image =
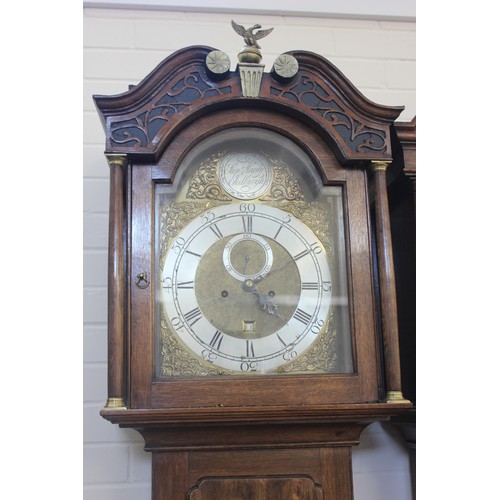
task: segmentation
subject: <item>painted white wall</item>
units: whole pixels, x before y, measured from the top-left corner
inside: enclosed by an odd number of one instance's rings
[[[236,4],[234,0],[84,0],[83,5],[87,7],[123,8],[145,10],[150,9],[155,10],[186,11],[252,13],[290,16],[333,17],[337,18],[344,17],[349,19],[368,18],[415,21],[416,11],[416,0],[362,0],[314,0],[274,0],[270,2],[266,0],[255,0]]]
[[[143,451],[143,440],[135,431],[121,429],[98,416],[107,396],[106,368],[107,246],[109,171],[104,155],[104,133],[91,98],[93,94],[117,94],[127,90],[129,84],[136,84],[172,52],[189,45],[207,45],[225,51],[234,62],[243,43],[230,26],[231,18],[244,25],[259,23],[266,27],[274,27],[274,32],[261,43],[267,72],[277,55],[292,49],[310,50],[325,56],[343,72],[366,97],[380,104],[407,106],[400,119],[408,122],[415,116],[415,23],[411,21],[392,21],[375,18],[361,19],[291,15],[254,15],[239,13],[112,8],[85,8],[83,20],[83,164],[84,252],[83,257],[84,415],[83,419],[84,457],[84,500],[143,500],[149,498],[151,476],[150,455]],[[399,434],[391,427],[374,424],[363,433],[361,443],[353,452],[355,500],[412,500],[408,453]]]

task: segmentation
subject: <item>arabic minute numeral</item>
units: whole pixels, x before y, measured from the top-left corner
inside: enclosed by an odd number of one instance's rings
[[[282,221],[279,225],[278,229],[274,236],[274,240],[276,240],[281,231],[285,225],[290,223],[291,222],[291,218],[290,216],[287,216],[283,217]]]
[[[186,242],[184,238],[182,237],[178,237],[174,245],[172,246],[172,250],[175,254],[179,254]]]
[[[202,219],[204,224],[211,222],[215,217],[215,214],[212,212],[206,212],[205,214],[201,216],[201,220]]]
[[[311,327],[311,331],[314,335],[318,335],[320,332],[324,324],[324,321],[320,319],[318,319]]]
[[[317,242],[315,242],[310,245],[310,251],[315,254],[317,255],[321,253],[322,251],[321,245]]]
[[[216,359],[217,359],[217,355],[211,351],[204,349],[201,354],[203,359],[213,364]]]
[[[162,287],[168,291],[169,293],[172,288],[172,280],[170,277],[166,277],[161,280],[162,282]]]
[[[241,371],[246,372],[256,372],[257,370],[258,365],[257,362],[253,361],[250,361],[246,362],[242,362],[240,366]]]
[[[182,330],[184,327],[184,325],[181,319],[182,318],[175,316],[177,317],[172,317],[170,321],[172,326],[175,330]]]
[[[282,356],[282,358],[287,362],[289,362],[293,360],[298,356],[297,351],[296,351],[292,349],[288,349]]]
[[[255,204],[251,203],[241,203],[240,206],[240,211],[243,212],[254,212],[256,207],[255,208]]]

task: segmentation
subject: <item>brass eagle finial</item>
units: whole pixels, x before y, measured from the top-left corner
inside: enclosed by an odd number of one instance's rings
[[[268,35],[272,32],[274,28],[267,29],[258,31],[254,34],[253,31],[262,27],[259,23],[247,29],[240,25],[236,23],[232,19],[231,23],[233,28],[238,35],[242,36],[244,40],[247,47],[254,47],[260,50],[260,47],[256,41]]]

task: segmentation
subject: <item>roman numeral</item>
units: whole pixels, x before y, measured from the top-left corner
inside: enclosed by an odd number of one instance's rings
[[[196,253],[188,250],[186,250],[186,253],[188,253],[197,257],[201,258],[203,256],[201,255]]]
[[[202,316],[202,312],[199,308],[195,308],[184,315],[184,317],[188,323],[188,324],[191,328]]]
[[[222,238],[223,236],[223,235],[220,230],[218,226],[215,223],[209,226],[209,227],[218,239]]]
[[[288,347],[288,346],[282,338],[277,334],[276,334],[280,342],[285,348]]]
[[[312,317],[313,316],[309,314],[299,308],[298,308],[292,317],[299,321],[305,325],[307,325],[310,321]]]
[[[283,227],[284,226],[280,225],[274,237],[274,240],[276,240],[279,234]]]
[[[295,261],[296,261],[309,254],[309,249],[307,249],[302,252],[298,254],[293,257]]]
[[[182,282],[177,284],[177,289],[193,289],[194,287],[194,281],[189,281],[187,282]]]
[[[301,287],[303,291],[304,290],[318,290],[319,286],[319,283],[317,282],[303,282]]]
[[[253,217],[251,216],[242,216],[243,228],[244,232],[247,233],[251,233],[253,230]]]
[[[209,344],[210,346],[211,347],[217,349],[215,350],[220,350],[221,345],[223,338],[223,333],[218,330],[217,329]]]
[[[293,257],[296,261],[305,256],[311,252],[318,254],[322,252],[322,249],[318,242],[313,242],[315,243],[310,244],[310,248],[307,249]]]
[[[246,343],[246,357],[255,357],[253,342],[249,340],[247,340]]]

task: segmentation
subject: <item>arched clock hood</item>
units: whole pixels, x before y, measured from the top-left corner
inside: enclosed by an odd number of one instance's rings
[[[211,55],[226,55],[215,49],[204,46],[191,46],[178,51],[169,56],[138,84],[123,94],[111,96],[93,96],[106,132],[106,153],[125,154],[136,161],[157,161],[167,145],[180,129],[196,119],[219,110],[232,108],[271,109],[305,122],[319,133],[331,147],[340,163],[345,165],[366,161],[392,161],[390,128],[404,108],[376,104],[362,95],[337,67],[321,56],[307,51],[291,51],[279,56],[271,72],[251,77],[262,79],[255,96],[246,96],[240,76],[242,64],[234,71],[224,71],[228,66],[228,57],[222,73],[214,73],[209,67]],[[293,62],[295,74],[279,76],[279,61]]]

